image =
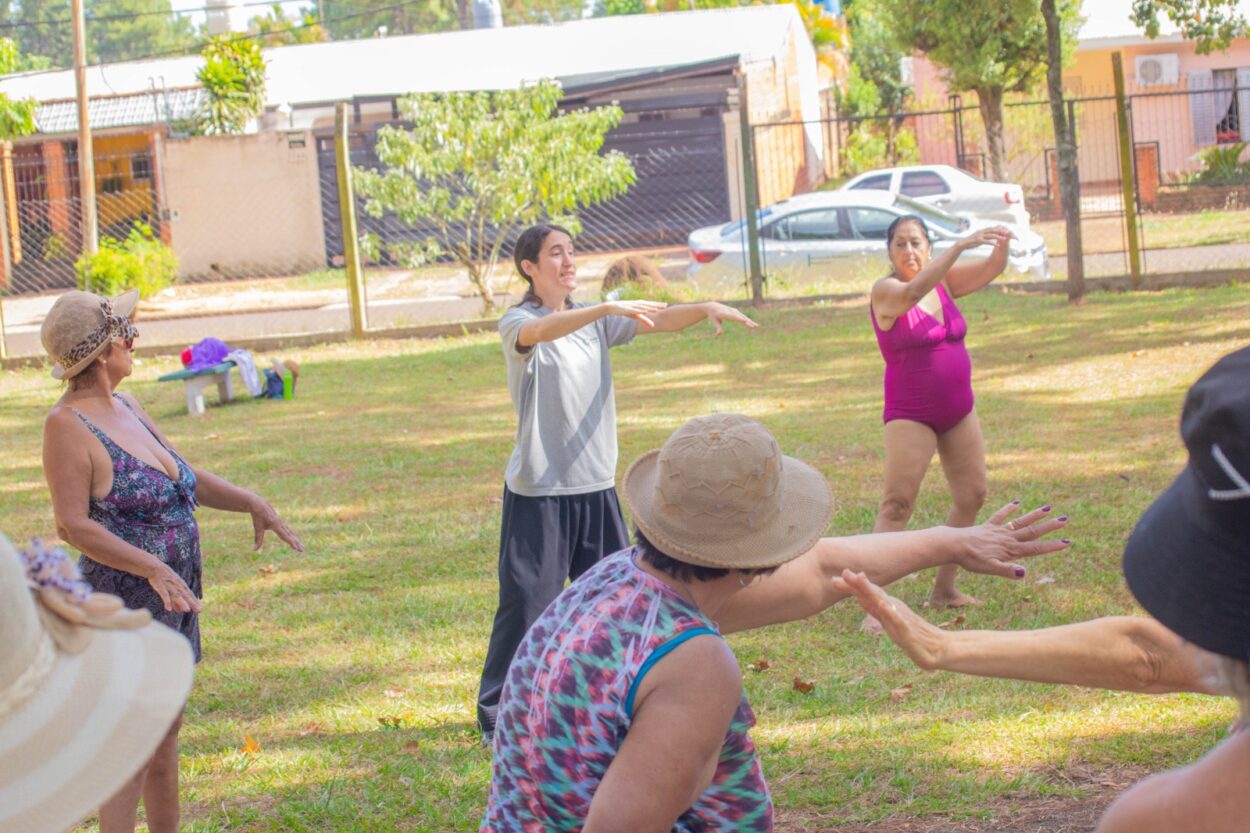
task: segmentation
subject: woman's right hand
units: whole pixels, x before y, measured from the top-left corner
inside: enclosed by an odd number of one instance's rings
[[[654,321],[648,316],[669,306],[664,302],[641,300],[633,300],[631,301],[607,301],[600,305],[605,314],[618,315],[635,319],[649,327],[654,327]]]
[[[940,668],[945,644],[950,638],[949,634],[931,624],[914,612],[903,602],[889,595],[867,578],[865,574],[844,570],[841,577],[832,578],[832,583],[838,591],[854,596],[864,610],[878,620],[887,636],[903,650],[916,665],[924,670],[930,671]]]
[[[145,578],[160,597],[167,611],[200,613],[202,604],[180,576],[167,565],[154,558],[155,563]]]
[[[964,251],[986,245],[994,247],[1007,245],[1015,236],[1011,230],[1005,226],[1000,225],[980,229],[960,239],[956,244]]]

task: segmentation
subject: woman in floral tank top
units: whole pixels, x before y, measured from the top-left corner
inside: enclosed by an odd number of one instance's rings
[[[571,831],[772,831],[773,807],[759,759],[748,732],[756,720],[744,695],[740,671],[723,633],[809,616],[844,597],[830,581],[844,569],[857,569],[888,582],[920,569],[954,562],[972,571],[1020,578],[1025,570],[1011,560],[1064,548],[1064,542],[1036,540],[1063,524],[1038,510],[1006,525],[1019,503],[1007,505],[981,527],[821,539],[832,513],[832,493],[822,475],[799,460],[783,456],[773,437],[760,424],[739,415],[718,414],[694,419],[674,433],[662,449],[641,456],[626,475],[623,488],[636,525],[638,545],[603,560],[566,589],[532,626],[514,657],[503,689],[494,742],[493,779],[481,833]]]

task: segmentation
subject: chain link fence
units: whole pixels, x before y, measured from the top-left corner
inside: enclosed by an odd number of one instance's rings
[[[848,259],[810,251],[789,263],[771,221],[770,205],[805,190],[835,190],[853,176],[887,165],[944,164],[990,178],[988,144],[977,105],[955,97],[944,105],[882,116],[799,119],[791,101],[755,101],[747,148],[732,103],[627,113],[605,144],[631,158],[638,180],[623,196],[581,210],[579,298],[599,297],[599,280],[623,255],[641,255],[644,269],[665,279],[669,299],[748,298],[747,189],[760,205],[760,246],[766,298],[861,291],[888,269],[880,228]],[[177,285],[144,301],[145,334],[173,347],[211,334],[227,340],[296,333],[345,333],[350,327],[333,131],[328,125],[311,130],[270,129],[247,136],[174,138],[158,130],[97,136],[95,170],[100,237],[119,245],[144,229],[171,248],[178,261]],[[1238,269],[1249,265],[1250,169],[1241,159],[1250,130],[1250,77],[1209,72],[1170,89],[1134,89],[1127,102],[1133,177],[1131,192],[1142,217],[1136,235],[1147,274]],[[8,262],[3,313],[10,354],[38,355],[38,326],[56,294],[77,285],[81,211],[77,148],[73,141],[53,139],[16,145],[1,158]],[[412,269],[393,254],[396,244],[426,240],[436,232],[433,224],[406,224],[393,215],[371,216],[357,199],[359,232],[377,243],[364,263],[369,326],[376,329],[481,318],[485,292],[470,281],[468,269],[448,254],[470,229],[442,241],[442,254]],[[1115,96],[1087,92],[1064,105],[1076,126],[1080,170],[1084,265],[1087,276],[1126,274],[1130,264]],[[1031,229],[1044,241],[1050,277],[1066,277],[1065,239],[1049,103],[1017,100],[1004,107],[1004,183],[1016,186]],[[488,292],[496,308],[515,302],[523,288],[510,263],[510,239],[520,229],[483,228],[472,233],[506,238]],[[379,167],[374,149],[380,127],[397,124],[390,105],[351,127],[351,162],[364,170]],[[944,208],[943,186],[925,178],[895,180],[894,189]],[[1003,187],[1001,204],[989,212],[1013,210],[1013,193]],[[1010,272],[1000,280],[1036,280],[1037,273]],[[834,235],[865,219],[842,216]],[[193,326],[172,320],[194,315]]]

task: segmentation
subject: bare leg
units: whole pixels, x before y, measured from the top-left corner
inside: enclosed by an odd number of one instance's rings
[[[901,531],[905,528],[913,512],[919,488],[937,447],[938,437],[928,426],[918,422],[899,419],[886,423],[884,432],[886,453],[884,490],[873,532]],[[861,631],[880,635],[881,629],[877,620],[870,616],[861,624]]]
[[[180,811],[178,785],[178,733],[183,720],[180,714],[150,759],[143,788],[143,796],[146,819],[150,833],[178,833]]]
[[[138,806],[147,771],[146,763],[115,795],[102,805],[99,811],[100,833],[134,833]]]
[[[973,526],[986,498],[987,484],[984,443],[976,412],[972,411],[954,427],[937,438],[938,452],[952,496],[952,504],[946,523],[953,527]],[[959,607],[978,603],[976,599],[959,591],[955,585],[957,570],[956,565],[946,565],[938,569],[935,585],[929,600],[930,607]]]

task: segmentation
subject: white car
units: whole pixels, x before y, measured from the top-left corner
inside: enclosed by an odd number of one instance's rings
[[[798,282],[814,282],[841,277],[879,277],[888,273],[886,228],[900,215],[919,215],[926,223],[935,253],[943,250],[972,231],[993,225],[1006,225],[1016,235],[1009,248],[1009,267],[1039,278],[1050,277],[1045,241],[1036,232],[1010,224],[956,217],[910,199],[879,191],[831,191],[805,194],[779,202],[758,212],[762,272],[770,279]],[[693,283],[709,291],[746,282],[748,257],[744,219],[723,225],[700,228],[689,235],[690,262],[687,275]],[[993,249],[983,246],[965,252],[961,259],[987,258]]]
[[[928,165],[880,169],[861,174],[841,186],[840,191],[878,190],[909,197],[957,216],[998,221],[1027,228],[1031,222],[1023,200],[1023,190],[1019,185],[986,181],[966,171],[947,165]]]

